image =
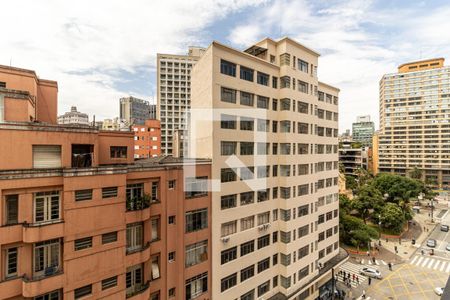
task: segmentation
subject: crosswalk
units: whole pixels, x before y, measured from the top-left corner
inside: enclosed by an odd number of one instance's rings
[[[420,255],[415,255],[410,262],[410,264],[442,272],[450,273],[450,261],[441,260],[433,257]]]
[[[360,270],[363,266],[352,263],[348,261],[339,267],[341,271],[345,271],[347,275],[349,273],[351,274],[350,278],[352,279],[351,282],[351,286],[353,287],[357,287],[359,282],[360,285],[368,279],[364,276],[360,274]],[[344,280],[343,272],[339,273],[339,271],[337,275],[339,281],[343,282]],[[354,280],[353,279],[353,274],[358,277],[358,281]]]
[[[376,266],[383,265],[385,266],[389,264],[383,260],[375,260],[375,262],[372,261],[374,260],[368,259],[369,260],[362,259],[361,262],[361,264],[374,265],[378,265]]]

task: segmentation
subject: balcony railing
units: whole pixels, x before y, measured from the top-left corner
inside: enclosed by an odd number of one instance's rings
[[[148,280],[147,282],[139,285],[137,285],[132,288],[127,289],[126,296],[126,298],[129,298],[141,293],[142,293],[149,288],[150,284],[150,283]]]
[[[129,199],[127,199],[126,203],[126,207],[127,211],[131,211],[140,210],[147,208],[150,206],[150,197],[144,196],[142,197],[136,197]]]

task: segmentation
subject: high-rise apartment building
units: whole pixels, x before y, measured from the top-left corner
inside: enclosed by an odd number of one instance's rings
[[[72,106],[70,112],[67,112],[62,115],[58,116],[58,124],[62,124],[83,125],[90,125],[89,120],[88,114],[84,113],[78,112],[76,106]]]
[[[438,188],[447,188],[450,183],[450,125],[449,121],[450,115],[450,67],[444,65],[444,58],[439,58],[408,63],[400,65],[397,73],[383,75],[380,84],[380,132],[377,138],[378,156],[378,172],[391,172],[406,175],[412,169],[416,167],[423,171],[423,179],[428,183]]]
[[[133,125],[132,130],[134,133],[134,158],[147,158],[152,157],[161,156],[161,137],[160,120],[146,120],[144,125]]]
[[[195,47],[189,47],[188,55],[157,54],[157,108],[158,118],[161,122],[162,153],[165,155],[172,155],[175,149],[185,149],[186,146],[174,145],[174,138],[178,130],[186,131],[187,117],[187,113],[190,107],[191,79],[191,71],[192,67],[204,52],[205,48]],[[184,143],[187,141],[183,140],[178,143]],[[179,137],[185,137],[182,133]]]
[[[356,122],[352,124],[352,138],[353,142],[358,142],[362,144],[364,146],[371,146],[372,144],[372,139],[375,129],[375,127],[374,122],[371,121],[370,116],[371,115],[368,115],[364,116],[358,116]]]
[[[139,125],[143,125],[147,119],[156,119],[156,105],[152,105],[147,101],[129,96],[131,97],[120,98],[120,119],[124,119],[128,124],[132,125],[136,124]]]
[[[210,162],[206,160],[178,160],[169,156],[133,161],[133,132],[100,131],[94,128],[56,125],[57,82],[39,79],[33,71],[0,66],[0,98],[1,102],[0,141],[0,155],[0,299],[31,299],[35,300],[84,299],[151,300],[174,299],[211,299],[210,232],[210,194],[207,189],[207,181],[210,176]]]
[[[212,299],[314,299],[325,294],[327,289],[332,290],[332,270],[347,257],[339,248],[338,209],[338,89],[318,81],[317,77],[318,53],[288,38],[277,41],[267,38],[242,52],[216,42],[211,44],[192,70],[192,90],[189,135],[189,155],[212,159],[212,272]]]

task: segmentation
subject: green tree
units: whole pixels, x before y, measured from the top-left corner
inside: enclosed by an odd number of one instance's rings
[[[382,209],[380,213],[380,217],[379,220],[384,228],[387,228],[392,230],[397,233],[400,233],[402,229],[405,222],[405,217],[404,213],[400,207],[397,204],[393,203],[387,203]]]
[[[347,189],[353,190],[357,189],[358,185],[354,176],[348,175],[345,176],[346,181],[346,185]]]
[[[380,174],[372,180],[372,185],[379,190],[382,195],[387,195],[386,201],[399,204],[399,200],[403,200],[409,203],[410,199],[413,198],[417,199],[417,197],[421,192],[425,192],[426,188],[423,183],[417,180],[402,176],[393,174]]]
[[[345,195],[340,194],[339,197],[339,203],[340,213],[343,214],[348,214],[351,212],[352,208],[352,201]]]
[[[366,246],[369,241],[373,238],[376,238],[378,235],[377,231],[367,225],[360,219],[356,217],[349,215],[345,213],[340,213],[340,239],[343,243],[347,245],[351,245],[355,247]]]
[[[365,185],[360,188],[357,196],[353,201],[353,206],[358,212],[363,221],[366,223],[370,213],[372,210],[379,211],[384,203],[382,195],[378,189],[371,185]]]
[[[423,179],[422,178],[422,170],[421,170],[416,167],[415,167],[409,171],[409,176],[414,179],[419,180]]]
[[[370,183],[373,178],[372,174],[367,170],[364,168],[358,168],[355,172],[355,173],[357,177],[358,188]]]

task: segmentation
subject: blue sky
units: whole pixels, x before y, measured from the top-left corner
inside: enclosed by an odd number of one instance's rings
[[[212,40],[218,40],[240,50],[267,36],[276,39],[285,36],[289,36],[322,54],[319,60],[319,79],[340,88],[340,131],[350,128],[357,115],[368,114],[378,123],[378,82],[383,74],[395,72],[398,65],[407,61],[436,57],[446,57],[450,50],[450,2],[441,0],[432,1],[294,0],[192,0],[188,1],[176,0],[157,1],[135,0],[126,1],[110,0],[93,1],[83,0],[75,2],[51,0],[17,0],[5,2],[1,7],[10,13],[4,15],[0,21],[3,28],[8,28],[0,41],[0,64],[16,66],[35,70],[40,77],[57,80],[59,85],[59,112],[64,113],[74,104],[81,111],[96,115],[96,120],[118,116],[118,99],[123,96],[132,95],[156,102],[156,53],[185,54],[189,45],[208,46]]]

